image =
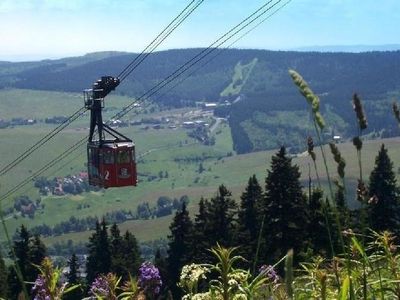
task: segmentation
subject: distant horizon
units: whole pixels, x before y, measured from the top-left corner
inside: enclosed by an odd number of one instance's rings
[[[400,44],[377,44],[375,45],[359,44],[353,45],[319,45],[303,46],[284,49],[260,48],[232,47],[231,49],[278,51],[310,52],[333,53],[352,53],[375,52],[396,51],[400,51]],[[49,54],[5,55],[0,55],[0,62],[8,62],[12,63],[25,62],[38,62],[46,60],[56,60],[68,58],[80,57],[97,53],[125,53],[129,54],[140,53],[136,51],[101,50],[103,51],[96,51],[84,53],[73,53],[62,55]],[[206,47],[183,47],[179,48],[161,49],[154,52],[160,52],[172,50],[204,48]]]
[[[361,6],[357,0],[272,0],[254,0],[250,1],[236,0],[204,0],[198,7],[156,50],[207,47],[256,11],[262,11],[266,14],[245,29],[250,31],[242,39],[238,36],[234,46],[241,49],[266,49],[287,51],[317,45],[385,45],[400,44],[398,29],[400,22],[400,0],[385,0],[378,4],[372,0],[364,0]],[[0,5],[0,38],[2,45],[0,52],[0,61],[33,61],[83,55],[89,53],[110,49],[133,53],[141,52],[187,5],[200,2],[188,0],[153,0],[139,1],[121,0],[112,2],[103,0],[59,0],[55,1],[43,0],[1,0]]]

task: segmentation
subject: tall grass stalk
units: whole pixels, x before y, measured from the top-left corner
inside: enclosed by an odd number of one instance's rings
[[[358,163],[359,171],[359,181],[357,191],[357,196],[361,203],[361,224],[362,236],[365,237],[367,228],[366,220],[367,218],[366,203],[365,199],[367,192],[363,178],[362,163],[362,146],[363,144],[361,139],[362,131],[367,128],[367,121],[365,113],[362,104],[361,100],[355,92],[352,99],[353,103],[353,108],[356,114],[357,122],[357,131],[358,135],[353,139],[353,143],[356,148],[357,154]],[[363,237],[363,244],[365,241]]]
[[[300,93],[304,96],[311,107],[311,113],[313,118],[313,123],[318,140],[325,168],[330,193],[332,202],[333,203],[332,208],[335,218],[336,225],[338,229],[338,234],[342,250],[345,255],[346,259],[346,267],[349,278],[350,295],[354,295],[354,291],[351,282],[351,271],[350,258],[346,250],[344,241],[342,233],[343,231],[340,219],[338,210],[334,200],[335,199],[333,191],[332,184],[328,167],[327,160],[325,153],[321,136],[321,131],[325,126],[325,122],[319,110],[320,103],[319,99],[313,92],[309,87],[306,81],[302,78],[300,74],[293,70],[289,70],[289,73],[297,87],[299,88]]]
[[[320,179],[316,162],[316,155],[314,151],[314,145],[312,137],[309,136],[307,140],[307,142],[308,152],[312,159],[316,176],[317,178],[318,187],[321,189],[321,184]]]
[[[300,74],[293,70],[289,70],[289,73],[292,79],[295,84],[299,89],[300,93],[305,97],[311,108],[312,122],[314,126],[318,141],[325,168],[329,189],[332,202],[333,202],[335,198],[332,186],[332,182],[330,176],[326,155],[324,150],[323,143],[321,136],[321,131],[325,126],[325,122],[319,110],[320,103],[319,99],[313,92],[308,85],[306,81],[302,78]],[[345,247],[343,238],[341,232],[342,232],[342,228],[337,209],[335,205],[333,205],[333,210],[335,215],[335,219],[339,232],[340,241],[344,254],[345,252]],[[329,239],[332,240],[332,238]]]
[[[294,295],[293,286],[294,277],[293,274],[293,249],[290,249],[287,254],[285,258],[285,284],[286,292],[289,298],[289,299],[293,299],[293,293]]]
[[[366,253],[366,252],[363,245],[362,246],[354,235],[352,238],[351,236],[351,241],[353,246],[359,253],[361,255],[362,261],[363,272],[362,277],[363,281],[362,282],[363,295],[363,299],[367,300],[368,283],[367,282],[367,269],[366,271],[367,264],[373,272],[375,269],[370,259]],[[381,295],[381,299],[383,300],[385,299],[383,291],[384,291],[380,271],[378,266],[378,276],[380,288]]]
[[[262,220],[259,233],[257,242],[257,246],[256,250],[255,257],[253,265],[252,273],[255,274],[256,270],[256,268],[258,260],[259,252],[261,244],[262,235],[265,219],[265,215],[264,213]]]
[[[327,163],[327,159],[325,153],[321,136],[320,130],[317,124],[315,117],[313,119],[313,123],[318,140],[319,146],[323,160],[324,165],[326,173],[329,189],[332,201],[335,199],[334,194],[332,186],[332,182],[330,176],[329,169]]]

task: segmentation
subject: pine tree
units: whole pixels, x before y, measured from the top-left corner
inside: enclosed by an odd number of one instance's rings
[[[191,259],[189,260],[198,263],[213,263],[214,257],[209,250],[218,243],[226,247],[234,246],[235,241],[234,237],[236,228],[235,219],[237,212],[237,205],[231,196],[231,192],[227,190],[225,186],[221,185],[219,187],[217,195],[209,200],[202,198],[199,203],[199,211],[195,218],[193,233],[191,239],[192,243],[190,255]]]
[[[304,250],[307,245],[308,233],[308,213],[305,198],[302,192],[302,188],[299,180],[300,174],[298,166],[292,164],[291,159],[287,157],[285,148],[282,146],[278,153],[272,157],[271,168],[268,172],[266,179],[265,197],[264,201],[265,223],[265,232],[264,236],[266,249],[265,254],[265,260],[270,263],[274,263],[280,258],[284,256],[289,249],[294,249],[294,253],[298,255]]]
[[[369,226],[374,230],[379,231],[388,230],[394,232],[395,234],[399,233],[400,217],[400,205],[398,196],[396,192],[396,177],[393,171],[393,164],[383,143],[375,161],[375,166],[370,175],[369,186],[369,193],[371,198],[369,202],[369,207],[368,211],[369,215]]]
[[[217,196],[211,198],[208,204],[207,209],[207,225],[206,232],[208,235],[208,239],[210,243],[210,248],[215,246],[218,243],[224,247],[228,247],[233,246],[233,239],[235,227],[235,218],[237,211],[237,206],[234,200],[231,196],[231,192],[223,185],[220,185],[218,191]]]
[[[39,271],[36,266],[40,265],[45,257],[46,257],[46,253],[47,251],[45,246],[38,235],[34,235],[34,237],[30,239],[29,248],[29,259],[30,263],[26,268],[26,275],[25,280],[32,282],[35,281],[39,273]]]
[[[331,238],[338,235],[333,232],[333,226],[334,224],[333,219],[331,216],[332,213],[330,207],[325,204],[323,191],[317,188],[312,190],[310,196],[308,200],[309,216],[309,227],[308,231],[310,234],[310,243],[314,253],[317,253],[325,257],[326,257],[329,252],[331,257],[332,254],[328,231],[327,224],[329,227]],[[333,246],[337,244],[335,239],[331,241]]]
[[[16,260],[15,262],[18,266],[20,270],[22,276],[25,281],[26,279],[27,272],[30,265],[29,253],[30,249],[30,240],[31,236],[27,229],[23,224],[17,232],[18,239],[14,241],[14,251],[16,256]],[[17,275],[13,266],[10,265],[8,275],[9,273],[8,280],[9,293],[11,299],[17,299],[18,295],[22,292],[22,285]]]
[[[68,282],[71,284],[78,284],[80,279],[78,271],[79,270],[79,266],[77,257],[74,252],[68,262],[69,270],[67,278],[68,278]]]
[[[195,215],[194,226],[191,239],[192,244],[190,248],[190,252],[189,256],[191,261],[197,263],[203,263],[207,262],[210,255],[208,250],[211,245],[208,238],[207,233],[208,220],[209,220],[207,208],[209,204],[208,200],[201,198],[199,202],[199,209],[198,214]]]
[[[2,298],[6,299],[8,295],[8,286],[7,281],[8,283],[7,276],[7,269],[5,265],[5,263],[1,254],[1,250],[0,252],[0,298]]]
[[[259,237],[262,219],[260,218],[259,209],[262,204],[263,192],[255,175],[249,178],[247,186],[241,197],[240,208],[238,214],[238,224],[235,244],[239,247],[238,253],[247,259],[251,267],[252,262],[255,258],[254,256],[257,250],[258,238]]]
[[[124,279],[128,279],[129,275],[135,276],[137,273],[141,263],[140,251],[136,237],[128,231],[126,231],[123,238],[122,245],[123,260],[125,264],[124,272],[122,275]]]
[[[154,264],[158,269],[162,280],[165,282],[168,277],[168,272],[166,256],[165,258],[161,253],[160,249],[158,248],[155,254],[154,263]],[[169,291],[167,285],[163,284],[161,288],[161,290],[159,296],[160,299],[168,299],[168,295]]]
[[[119,276],[126,275],[125,273],[126,268],[123,256],[123,250],[122,246],[123,240],[120,234],[120,231],[116,223],[115,223],[111,226],[110,231],[110,242],[111,264],[111,271]]]
[[[77,256],[76,256],[74,252],[68,262],[69,271],[67,275],[67,282],[71,285],[77,285],[82,284],[79,272],[79,265]],[[63,299],[68,300],[82,299],[83,297],[83,289],[82,285],[63,296]]]
[[[168,285],[175,299],[180,299],[181,291],[176,284],[179,280],[180,273],[181,269],[185,264],[189,262],[188,257],[189,252],[190,254],[190,244],[189,240],[192,233],[193,225],[188,212],[186,208],[186,204],[183,202],[181,210],[177,211],[173,221],[170,226],[171,235],[168,236],[169,241],[169,245],[167,263],[169,276],[168,277]]]
[[[24,281],[29,282],[35,281],[40,271],[34,265],[40,265],[46,254],[46,247],[40,239],[39,235],[32,236],[24,225],[21,225],[20,230],[16,232],[18,237],[14,242],[14,250],[16,257],[16,263],[19,268]],[[8,274],[8,285],[10,298],[17,298],[22,291],[22,285],[17,275],[13,266],[10,266]],[[31,291],[27,288],[28,293]]]
[[[109,242],[108,237],[107,227],[104,218],[100,224],[97,220],[95,232],[89,239],[88,249],[87,270],[87,283],[90,284],[95,279],[97,275],[102,274],[106,274],[110,271],[111,265],[111,259]]]

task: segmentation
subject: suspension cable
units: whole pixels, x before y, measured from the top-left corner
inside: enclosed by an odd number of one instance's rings
[[[291,2],[293,0],[289,0],[280,6],[271,13],[269,14],[255,25],[248,30],[231,43],[227,46],[221,49],[214,55],[212,57],[202,64],[197,68],[191,72],[181,80],[177,82],[173,85],[166,91],[157,97],[161,97],[166,95],[167,94],[177,86],[189,78],[201,69],[212,61],[217,57],[235,44],[266,21]]]
[[[171,82],[177,78],[193,66],[210,54],[216,50],[234,36],[236,35],[256,21],[282,1],[283,0],[278,0],[270,6],[267,5],[274,1],[270,0],[265,4],[263,5],[253,13],[220,37],[209,46],[193,57],[164,79],[152,88],[139,97],[138,100],[128,105],[119,112],[112,118],[119,118],[127,114],[131,110],[133,109],[134,105],[144,97],[149,98]]]
[[[190,8],[196,0],[192,0],[156,37],[152,42],[147,45],[140,55],[139,55],[123,69],[119,76],[123,76],[123,80],[137,68],[159,45],[192,13],[197,9],[204,0],[197,0],[197,1],[194,7]],[[10,171],[31,155],[31,154],[51,140],[55,136],[77,119],[83,115],[88,110],[84,107],[82,107],[75,112],[50,132],[45,135],[16,158],[5,166],[0,169],[0,177],[4,175]],[[140,57],[150,48],[151,48],[149,52],[144,55],[144,57]],[[157,41],[161,36],[163,36],[161,40]],[[138,62],[132,67],[132,66],[137,60]],[[179,20],[177,24],[173,24],[178,20]],[[179,19],[182,15],[184,16],[180,19]]]
[[[165,28],[156,36],[151,43],[150,42],[137,57],[123,69],[117,77],[120,78],[120,82],[126,79],[127,76],[132,73],[133,70],[145,59],[173,32],[193,11],[197,9],[197,7],[205,0],[198,0],[195,6],[189,10],[190,6],[196,1],[192,0]],[[143,55],[145,56],[134,66],[132,65]],[[183,14],[183,17],[174,25],[175,21],[177,21]],[[184,12],[187,11],[189,12]]]
[[[5,166],[0,170],[0,176],[4,175],[8,172],[15,167],[29,156],[36,150],[45,144],[74,121],[84,114],[86,110],[84,107],[82,107],[74,113],[50,132],[44,136],[38,141],[27,149],[21,154],[11,162]]]
[[[274,1],[271,0],[256,11],[222,36],[209,46],[176,70],[162,81],[129,105],[125,107],[122,111],[115,115],[112,119],[123,116],[135,107],[135,104],[142,102],[156,93],[181,75],[186,71],[217,49],[223,44],[246,28],[264,15],[283,0],[279,0],[270,6],[265,6]],[[60,155],[51,161],[27,179],[26,179],[3,195],[1,197],[0,202],[7,198],[29,182],[34,178],[41,174],[56,164],[74,151],[86,141],[87,137],[85,137],[79,141]],[[268,16],[247,32],[243,34],[240,38],[235,41],[236,42],[274,14],[289,3],[292,0],[289,0],[274,11]],[[216,48],[210,48],[216,44]],[[210,50],[207,54],[205,50]],[[256,12],[260,12],[258,16]],[[252,19],[251,16],[255,16]]]

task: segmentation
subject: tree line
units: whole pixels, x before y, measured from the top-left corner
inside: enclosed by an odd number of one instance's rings
[[[351,211],[346,205],[342,189],[337,190],[334,201],[328,201],[321,189],[313,187],[310,180],[308,191],[304,192],[299,180],[300,174],[298,166],[293,165],[283,146],[272,158],[271,164],[266,176],[264,190],[255,175],[249,178],[246,188],[238,202],[234,200],[230,191],[223,184],[219,187],[216,196],[200,200],[197,214],[191,219],[186,206],[177,212],[170,227],[169,246],[168,255],[160,268],[168,280],[164,291],[171,290],[175,299],[180,299],[181,291],[177,285],[181,268],[190,263],[215,263],[209,250],[217,244],[227,247],[238,247],[237,251],[245,260],[241,263],[244,268],[256,273],[261,265],[272,265],[285,255],[289,249],[295,250],[294,263],[309,261],[318,254],[324,257],[332,257],[337,253],[341,253],[340,233],[336,217],[338,217],[343,230],[351,230],[360,234],[367,228],[377,231],[389,230],[395,234],[399,234],[400,210],[400,203],[393,165],[383,144],[375,160],[375,166],[369,177],[369,186],[365,190],[360,208]],[[365,218],[359,217],[365,214]]]
[[[344,232],[350,230],[362,234],[365,227],[376,231],[389,230],[395,234],[399,234],[400,210],[399,195],[392,162],[383,144],[375,160],[375,166],[369,177],[369,185],[356,194],[362,196],[363,203],[358,209],[350,210],[344,200],[343,189],[337,189],[335,201],[328,201],[321,189],[313,187],[311,183],[305,193],[300,183],[300,172],[298,166],[294,165],[283,147],[273,156],[262,187],[255,175],[250,177],[239,201],[235,201],[230,191],[222,184],[214,197],[200,199],[197,213],[191,218],[185,201],[177,212],[170,226],[167,254],[158,250],[153,261],[159,269],[164,282],[160,297],[165,300],[170,292],[174,299],[180,299],[181,291],[177,284],[182,267],[192,262],[199,263],[216,263],[209,249],[218,244],[225,247],[238,247],[237,252],[245,259],[239,263],[256,274],[260,266],[277,262],[290,249],[295,250],[294,263],[309,261],[316,255],[331,257],[340,252],[340,233],[334,218],[339,217]],[[105,221],[95,223],[95,231],[89,239],[87,246],[86,275],[85,281],[76,274],[79,281],[90,284],[97,275],[112,272],[125,278],[131,274],[135,275],[141,260],[137,242],[133,234],[127,231],[123,236],[115,223],[109,230]],[[19,237],[14,242],[14,250],[17,258],[16,262],[25,280],[34,281],[36,272],[32,264],[39,264],[46,254],[46,250],[38,235],[31,237],[23,225],[19,232]],[[0,282],[0,296],[6,288],[14,297],[22,288],[15,272],[11,267],[7,273],[0,259],[0,277],[8,275],[8,280]],[[72,256],[69,262],[70,270],[77,269]]]

